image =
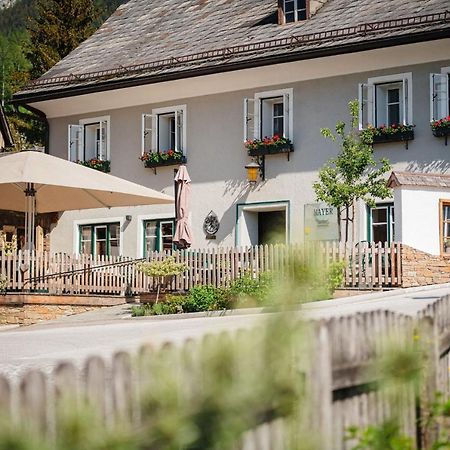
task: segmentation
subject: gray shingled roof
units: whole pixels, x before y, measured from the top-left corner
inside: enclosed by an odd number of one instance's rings
[[[414,0],[404,1],[382,0],[330,0],[309,20],[281,26],[269,19],[276,18],[277,0],[131,0],[116,11],[97,32],[56,65],[39,80],[37,85],[28,87],[27,93],[49,92],[69,86],[93,85],[114,79],[133,78],[137,79],[155,75],[168,75],[188,70],[213,67],[218,71],[222,70],[227,64],[252,61],[271,56],[304,57],[310,51],[340,47],[344,51],[346,46],[390,38],[410,37],[417,33],[440,31],[450,34],[450,12],[433,21],[426,20],[416,23],[411,19],[426,15],[445,12],[449,7],[449,0]],[[351,29],[349,33],[338,33],[334,36],[311,37],[279,46],[252,48],[234,53],[207,54],[189,61],[176,59],[197,53],[279,39],[329,32],[370,23],[397,20],[402,18],[410,18],[404,22],[393,22],[387,27]],[[82,75],[111,69],[118,69],[120,73],[88,76]],[[168,64],[150,64],[171,58]],[[130,66],[146,65],[138,70],[130,70]]]
[[[389,187],[410,186],[433,187],[437,187],[450,188],[450,175],[437,174],[433,173],[398,172],[392,172],[387,183]]]

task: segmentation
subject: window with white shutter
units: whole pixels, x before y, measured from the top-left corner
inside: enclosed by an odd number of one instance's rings
[[[141,154],[155,151],[156,133],[156,117],[151,114],[142,114],[142,132],[141,136],[142,140],[141,149]]]
[[[244,140],[262,139],[266,137],[272,137],[276,135],[282,137],[293,140],[293,117],[292,113],[293,105],[293,89],[286,89],[255,94],[255,98],[248,98],[244,99]]]
[[[362,129],[368,126],[379,127],[397,125],[401,124],[406,125],[412,125],[412,73],[401,74],[370,78],[367,83],[359,84],[358,94],[359,104],[359,128]]]
[[[244,101],[244,142],[248,140],[252,140],[256,137],[255,116],[255,100],[252,98],[245,98]]]
[[[443,73],[436,73],[430,74],[430,120],[432,121],[439,120],[450,115],[450,74],[443,71]]]
[[[83,145],[84,127],[80,125],[69,125],[68,130],[68,160],[71,161],[76,162],[83,159],[83,151],[84,147]]]
[[[142,142],[142,154],[155,152],[164,153],[171,151],[186,154],[186,105],[154,109],[151,114],[142,114],[142,132],[141,136]]]
[[[69,125],[68,130],[68,159],[72,161],[88,161],[94,159],[105,161],[110,160],[109,136],[110,132],[109,117],[99,117],[101,118],[84,119],[80,120],[78,124]]]

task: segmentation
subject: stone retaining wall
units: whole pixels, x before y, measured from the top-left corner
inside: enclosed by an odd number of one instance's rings
[[[402,279],[402,287],[411,287],[445,283],[450,282],[450,258],[432,255],[413,248],[406,245],[401,245]]]
[[[0,325],[29,325],[48,320],[52,320],[62,316],[77,314],[100,308],[98,307],[88,307],[64,305],[26,305],[22,306],[0,306]]]
[[[71,296],[56,296],[33,294],[7,294],[0,297],[0,325],[29,325],[43,321],[55,319],[59,317],[81,313],[104,307],[117,305],[125,303],[125,299],[121,297]]]

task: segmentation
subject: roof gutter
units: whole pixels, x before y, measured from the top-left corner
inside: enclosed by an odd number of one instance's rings
[[[177,72],[159,75],[151,75],[96,82],[88,85],[71,85],[53,91],[31,92],[24,92],[13,95],[12,104],[23,104],[57,99],[138,86],[208,75],[277,64],[359,52],[383,48],[441,39],[450,38],[450,30],[444,30],[428,31],[400,36],[390,37],[357,43],[341,44],[330,48],[306,50],[299,53],[283,53],[273,56],[261,57],[248,61],[233,62],[207,67],[189,69]]]

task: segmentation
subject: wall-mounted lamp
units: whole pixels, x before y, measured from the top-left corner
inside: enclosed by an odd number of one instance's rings
[[[247,171],[247,178],[249,182],[253,184],[258,181],[258,177],[259,175],[264,182],[265,178],[265,160],[264,156],[256,158],[250,163],[245,166],[245,168]]]

